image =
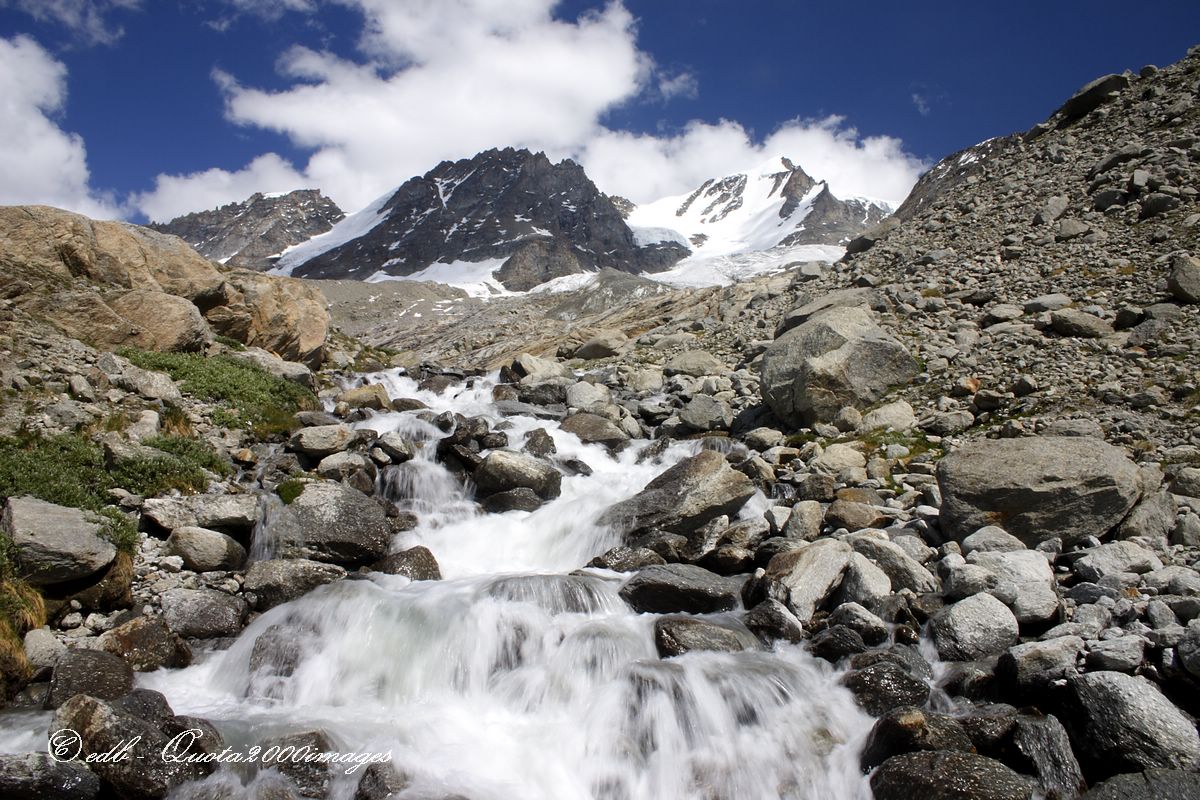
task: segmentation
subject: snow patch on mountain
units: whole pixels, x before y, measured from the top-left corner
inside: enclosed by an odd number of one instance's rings
[[[493,275],[507,259],[503,258],[494,258],[475,262],[470,261],[438,262],[410,275],[398,276],[379,270],[364,280],[369,283],[398,280],[411,281],[430,281],[461,288],[473,297],[484,298],[518,294],[507,290]]]
[[[392,196],[390,192],[381,196],[360,211],[349,215],[328,231],[299,244],[291,246],[282,252],[276,266],[270,270],[271,274],[290,276],[296,267],[319,255],[360,237],[372,230],[388,217],[382,210]]]

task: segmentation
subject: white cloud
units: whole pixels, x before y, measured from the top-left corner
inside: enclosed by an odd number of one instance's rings
[[[214,74],[226,97],[226,117],[236,124],[278,132],[312,155],[306,164],[295,164],[296,184],[278,189],[317,186],[350,212],[445,159],[465,158],[491,146],[522,146],[580,160],[601,189],[642,201],[690,190],[702,180],[744,168],[768,155],[788,155],[817,177],[829,179],[836,192],[902,200],[922,166],[892,138],[862,138],[840,118],[789,122],[762,141],[755,141],[738,122],[691,123],[676,135],[636,135],[609,129],[601,123],[607,111],[638,98],[662,99],[697,96],[699,84],[690,71],[663,71],[637,45],[636,20],[619,1],[572,21],[553,18],[556,0],[334,0],[358,9],[364,17],[357,60],[297,46],[280,55],[278,71],[293,82],[286,90],[270,91],[244,85],[234,75]],[[136,198],[136,206],[153,217],[240,199],[261,186],[251,184],[267,171],[253,164],[234,173],[217,170],[186,176],[159,176],[155,189]],[[312,0],[226,0],[241,12],[313,11]],[[286,176],[293,167],[277,160],[270,177]]]
[[[189,212],[214,208],[235,200],[242,200],[257,192],[277,192],[288,191],[305,184],[306,179],[284,159],[272,152],[258,157],[243,169],[233,172],[216,168],[181,176],[158,175],[153,191],[135,195],[130,202],[154,221],[163,222]]]
[[[81,136],[61,130],[52,117],[63,109],[66,98],[66,68],[30,37],[18,36],[11,39],[0,38],[0,143],[0,204],[47,204],[65,208],[95,217],[114,218],[120,213],[110,198],[96,196],[90,189],[86,152]]]
[[[63,25],[86,44],[113,44],[124,34],[123,28],[108,19],[111,12],[119,10],[136,10],[141,6],[141,0],[0,0],[0,6],[11,6],[29,14],[40,22],[53,22]]]
[[[929,101],[926,96],[918,92],[911,93],[911,99],[919,114],[923,116],[928,116],[931,112]]]

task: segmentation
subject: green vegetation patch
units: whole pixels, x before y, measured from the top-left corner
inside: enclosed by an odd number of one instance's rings
[[[140,368],[164,372],[180,383],[182,391],[199,399],[220,405],[213,417],[214,422],[229,427],[248,428],[261,437],[288,431],[295,411],[319,408],[316,396],[301,386],[270,374],[256,366],[228,355],[210,357],[192,353],[163,353],[124,349],[119,353]]]
[[[307,483],[306,481],[295,479],[290,479],[282,482],[276,486],[275,491],[285,505],[289,505],[302,494]]]

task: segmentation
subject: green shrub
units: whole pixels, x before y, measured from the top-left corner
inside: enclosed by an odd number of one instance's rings
[[[204,441],[190,437],[174,435],[161,435],[144,440],[142,444],[167,453],[183,461],[222,476],[232,474],[232,465]]]
[[[137,529],[134,523],[126,516],[116,509],[111,507],[100,510],[102,528],[101,535],[113,544],[118,550],[131,556],[136,553],[139,541]]]
[[[228,355],[211,357],[189,353],[162,353],[125,349],[120,353],[141,368],[165,372],[181,383],[181,390],[199,399],[219,404],[224,414],[213,413],[214,422],[232,427],[249,428],[262,437],[289,430],[293,413],[299,410],[318,408],[316,397],[306,389],[294,383],[274,376],[256,366]]]
[[[215,335],[215,341],[237,352],[241,352],[246,350],[246,346],[241,342],[231,337],[223,335]]]
[[[285,505],[289,505],[302,494],[307,482],[295,479],[289,479],[278,484],[275,489],[276,494],[279,496]]]

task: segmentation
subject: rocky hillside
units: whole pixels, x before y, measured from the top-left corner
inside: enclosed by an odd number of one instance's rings
[[[147,226],[160,232],[178,236],[203,256],[229,266],[262,271],[271,268],[286,249],[327,231],[346,216],[335,203],[316,189],[269,195],[257,192],[245,201],[228,204],[217,209],[187,214],[163,223],[153,223]]]
[[[412,276],[436,264],[489,262],[506,289],[523,290],[555,277],[608,267],[629,272],[664,270],[686,252],[668,244],[640,248],[613,202],[598,190],[578,164],[568,160],[554,165],[544,154],[508,148],[485,151],[470,159],[442,163],[423,176],[409,180],[393,194],[352,217],[326,235],[288,253],[279,263],[298,277],[365,279],[374,275]]]

